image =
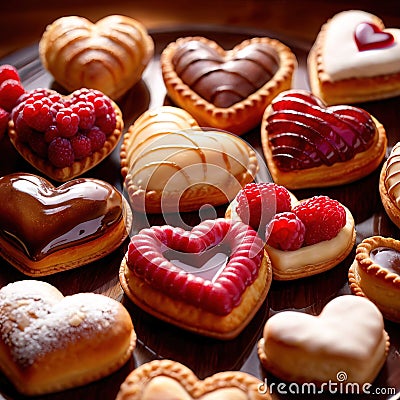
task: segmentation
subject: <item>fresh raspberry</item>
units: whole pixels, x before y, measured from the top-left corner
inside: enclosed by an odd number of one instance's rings
[[[22,142],[26,143],[29,141],[29,137],[32,135],[33,131],[34,130],[30,127],[28,125],[25,121],[22,113],[19,113],[15,119],[14,118],[15,130],[17,133],[18,139]]]
[[[267,243],[271,246],[278,249],[286,251],[298,250],[302,246],[305,236],[305,227],[302,221],[292,212],[283,212],[276,215],[268,225],[266,231]]]
[[[100,117],[105,115],[107,114],[111,114],[114,110],[110,101],[106,96],[99,92],[98,96],[94,99],[93,103],[95,108],[96,117]]]
[[[33,129],[43,132],[47,130],[49,126],[53,124],[53,116],[50,110],[50,107],[45,100],[39,99],[31,103],[26,101],[22,111],[23,117],[26,123]]]
[[[94,105],[90,102],[78,101],[78,102],[71,105],[71,109],[78,115],[80,120],[79,123],[79,128],[84,130],[88,130],[92,128],[96,120],[95,113]]]
[[[3,138],[8,126],[9,117],[9,113],[5,110],[1,108],[0,109],[0,140]]]
[[[46,159],[48,150],[48,145],[45,140],[44,135],[43,133],[37,132],[35,131],[29,136],[28,141],[29,145],[32,150],[39,156]]]
[[[59,132],[56,126],[54,125],[50,125],[46,131],[45,130],[44,138],[46,142],[47,143],[48,143],[52,142],[55,138],[60,136]]]
[[[60,168],[71,166],[74,160],[74,155],[71,143],[68,139],[60,137],[56,137],[49,145],[48,150],[48,159],[55,167]]]
[[[92,153],[92,147],[90,139],[86,136],[82,134],[78,134],[71,138],[71,143],[74,153],[75,159],[78,160],[84,158],[88,156]]]
[[[240,191],[237,197],[238,204],[236,210],[241,220],[251,226],[253,229],[258,230],[259,228],[264,229],[275,214],[291,210],[291,200],[290,195],[287,189],[274,183],[266,182],[261,183],[249,183]]]
[[[311,245],[326,240],[330,240],[336,236],[346,223],[346,212],[342,205],[336,200],[332,199],[327,196],[315,196],[311,198],[303,201],[294,208],[293,211],[304,224],[306,229],[304,245]]]
[[[18,100],[18,104],[19,103],[27,101],[32,103],[36,100],[41,99],[47,99],[51,104],[61,100],[61,95],[55,91],[47,88],[37,88],[24,93]]]
[[[1,83],[0,88],[0,107],[4,108],[6,111],[10,112],[14,107],[17,103],[19,98],[26,92],[21,82],[13,79],[8,79]]]
[[[90,139],[92,152],[95,152],[99,150],[103,147],[106,140],[106,136],[105,133],[95,126],[87,133],[87,137]]]
[[[14,66],[7,64],[5,64],[0,66],[0,84],[7,80],[11,79],[20,82],[20,78],[19,74],[17,70]]]
[[[56,125],[59,132],[61,136],[66,138],[74,136],[77,133],[79,125],[79,116],[74,112],[73,112],[71,108],[62,108],[57,112],[56,117]]]
[[[114,130],[116,126],[116,116],[114,111],[113,109],[112,113],[108,113],[102,116],[96,118],[96,126],[98,126],[106,135],[107,136],[111,134]]]

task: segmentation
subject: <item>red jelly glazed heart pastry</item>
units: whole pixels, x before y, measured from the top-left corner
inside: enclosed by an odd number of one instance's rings
[[[56,181],[64,182],[80,175],[92,168],[99,163],[111,153],[116,146],[122,134],[123,126],[122,114],[117,104],[98,90],[86,89],[80,89],[65,97],[52,90],[46,89],[35,89],[22,96],[18,105],[14,108],[9,125],[9,138],[22,157],[37,169]]]
[[[205,220],[190,231],[170,226],[153,227],[144,229],[131,238],[127,253],[121,264],[120,279],[123,288],[128,297],[140,307],[154,316],[188,330],[208,336],[223,339],[233,338],[241,332],[255,314],[267,295],[271,282],[271,265],[262,240],[252,228],[241,222],[221,218],[214,220]]]
[[[261,130],[262,145],[269,169],[275,182],[290,189],[333,186],[344,184],[357,180],[369,174],[377,168],[385,156],[387,141],[385,129],[377,120],[363,109],[344,105],[327,107],[320,99],[306,91],[290,90],[278,95],[264,113]]]

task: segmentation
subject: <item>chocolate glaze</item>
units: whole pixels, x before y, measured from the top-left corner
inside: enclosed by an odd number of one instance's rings
[[[279,68],[279,60],[276,51],[266,43],[253,43],[236,52],[227,60],[216,51],[201,41],[193,40],[182,43],[177,49],[172,60],[175,67],[176,72],[189,87],[203,98],[218,107],[227,108],[238,102],[243,100],[260,88],[272,78]]]
[[[395,274],[400,274],[400,252],[392,248],[386,247],[379,247],[372,250],[370,254],[371,260],[375,263]]]
[[[0,178],[0,235],[5,239],[11,242],[33,260],[40,260],[52,252],[94,239],[105,233],[110,226],[120,221],[122,217],[122,197],[112,186],[100,180],[88,179],[76,179],[56,188],[47,181],[35,175],[21,173],[8,175]]]

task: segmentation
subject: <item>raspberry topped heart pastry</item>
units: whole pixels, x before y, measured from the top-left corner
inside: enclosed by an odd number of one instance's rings
[[[9,136],[12,143],[23,158],[50,178],[57,181],[64,182],[80,175],[94,167],[109,155],[115,148],[122,134],[123,126],[122,114],[118,106],[112,100],[98,90],[80,89],[67,96],[63,96],[55,91],[47,89],[35,89],[23,95],[14,109],[9,124]]]
[[[262,241],[253,229],[241,222],[221,219],[202,221],[190,231],[175,227],[167,226],[146,228],[131,238],[127,253],[121,264],[120,279],[123,288],[128,297],[140,307],[154,316],[188,330],[208,336],[224,339],[229,339],[238,335],[250,321],[266,297],[271,283],[271,266]]]
[[[122,244],[128,235],[132,220],[131,210],[122,196],[114,187],[103,181],[87,178],[82,178],[70,181],[56,188],[42,177],[25,173],[16,173],[0,177],[0,255],[26,275],[35,276],[43,276],[74,268],[95,261],[109,254]]]
[[[159,399],[168,400],[265,400],[272,400],[269,392],[265,391],[265,393],[259,389],[264,385],[260,380],[253,376],[240,371],[227,371],[218,373],[208,377],[204,380],[199,380],[191,370],[180,363],[169,360],[155,360],[142,365],[131,372],[122,384],[116,400],[155,400]]]
[[[252,183],[245,186],[226,210],[226,218],[242,221],[251,225],[265,241],[268,254],[271,260],[274,279],[279,280],[292,280],[306,277],[327,271],[342,262],[349,254],[353,248],[356,239],[354,220],[350,211],[338,201],[325,196],[317,196],[299,201],[285,187],[272,183]]]
[[[282,93],[275,98],[265,111],[262,122],[261,135],[263,149],[271,175],[276,183],[291,189],[332,186],[339,185],[357,180],[369,174],[377,168],[385,156],[387,144],[386,130],[376,119],[363,109],[345,105],[327,107],[321,100],[309,92],[300,90],[291,90]]]
[[[53,286],[45,282],[33,280],[25,280],[11,283],[0,289],[0,369],[10,380],[19,392],[30,396],[51,393],[87,384],[110,374],[122,367],[131,356],[136,344],[136,336],[129,313],[119,302],[106,296],[92,293],[79,293],[66,297]]]
[[[186,37],[169,44],[164,50],[161,56],[161,64],[163,77],[169,97],[173,100],[175,104],[187,110],[198,122],[202,126],[208,126],[225,130],[240,135],[253,128],[260,123],[264,109],[277,94],[291,87],[293,73],[297,65],[296,58],[289,48],[277,40],[264,37],[245,40],[227,52],[216,43],[203,37]]]
[[[386,29],[382,20],[372,14],[357,10],[339,12],[323,25],[309,54],[308,61],[308,70],[312,92],[321,98],[328,104],[354,103],[387,98],[396,96],[400,94],[400,29]]]
[[[85,18],[78,16],[67,16],[59,18],[46,27],[39,44],[39,53],[43,66],[52,74],[56,81],[69,91],[73,91],[85,87],[99,90],[115,100],[119,98],[141,79],[142,73],[153,56],[154,52],[154,42],[144,26],[137,20],[121,15],[110,15],[94,23]]]
[[[385,362],[389,346],[389,338],[384,329],[384,323],[382,315],[376,306],[370,301],[361,297],[349,295],[344,295],[333,299],[324,307],[321,313],[317,316],[295,311],[282,311],[269,318],[264,327],[263,338],[259,341],[258,350],[260,361],[266,369],[281,379],[290,382],[324,384],[328,382],[359,384],[372,383]]]

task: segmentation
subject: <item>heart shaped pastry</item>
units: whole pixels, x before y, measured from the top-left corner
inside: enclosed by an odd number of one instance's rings
[[[265,111],[263,118],[261,130],[262,145],[270,172],[275,182],[288,188],[293,189],[339,185],[357,180],[369,174],[377,168],[385,156],[387,143],[385,128],[377,120],[364,110],[346,105],[328,107],[318,98],[309,92],[298,90],[291,90],[282,93],[276,97]]]
[[[133,209],[140,212],[157,213],[163,212],[196,211],[204,204],[220,205],[230,201],[245,184],[253,180],[258,169],[257,157],[253,149],[244,141],[234,135],[214,130],[201,130],[194,119],[185,111],[175,107],[163,106],[157,109],[148,111],[141,115],[125,134],[121,150],[121,170]]]
[[[112,373],[124,365],[131,356],[136,343],[136,336],[129,313],[119,302],[102,295],[91,293],[80,293],[65,297],[53,286],[45,282],[30,280],[11,283],[0,290],[0,369],[10,380],[19,392],[28,395],[37,395],[59,391],[89,383]]]
[[[9,136],[12,143],[21,156],[37,169],[56,181],[64,182],[80,175],[94,167],[107,157],[115,148],[121,136],[124,125],[120,109],[114,102],[102,93],[96,90],[84,89],[77,90],[68,96],[62,96],[55,91],[47,89],[35,89],[21,96],[18,104],[13,110],[12,117],[9,122]]]
[[[168,226],[155,227],[143,229],[131,239],[126,256],[122,262],[120,272],[120,279],[123,289],[130,299],[146,311],[161,319],[194,332],[223,339],[229,339],[238,335],[252,318],[266,297],[271,281],[271,268],[269,258],[264,249],[264,244],[255,231],[241,222],[222,219],[204,221],[190,231]],[[203,264],[194,264],[192,260],[202,256]]]
[[[122,384],[118,394],[116,400],[154,400],[158,399],[169,400],[252,400],[271,400],[270,392],[266,391],[262,392],[263,382],[251,375],[240,371],[232,371],[220,372],[208,377],[204,380],[199,380],[191,370],[180,363],[169,360],[156,360],[142,365],[130,373],[130,374]]]
[[[38,176],[24,173],[5,175],[0,178],[0,255],[26,275],[37,276],[47,275],[81,266],[99,259],[115,250],[128,236],[132,220],[130,209],[121,195],[114,187],[103,181],[87,178],[73,180],[56,188],[48,181]]]
[[[297,65],[296,58],[290,49],[277,40],[268,38],[254,38],[243,42],[227,52],[212,40],[201,37],[186,37],[169,44],[161,55],[161,64],[163,77],[169,97],[178,105],[185,109],[203,126],[209,126],[229,131],[237,134],[241,134],[257,126],[260,122],[264,109],[278,93],[291,87],[293,73]]]
[[[400,94],[400,29],[386,29],[382,20],[372,14],[357,10],[349,10],[337,14],[323,26],[309,54],[308,61],[308,68],[310,83],[313,93],[320,97],[328,104],[344,104],[380,99],[396,96]]]
[[[140,22],[126,16],[118,15],[110,15],[94,23],[80,16],[68,16],[59,18],[46,27],[39,44],[39,50],[40,58],[44,66],[54,77],[56,81],[70,91],[85,87],[99,90],[116,100],[141,79],[142,73],[154,54],[154,44],[146,29]]]
[[[384,324],[382,315],[376,306],[370,301],[365,298],[349,295],[344,295],[331,300],[324,308],[319,316],[315,316],[300,312],[292,311],[283,311],[270,317],[264,327],[263,337],[259,342],[258,350],[260,359],[264,367],[278,377],[289,382],[324,384],[331,382],[362,385],[366,383],[372,383],[385,362],[389,346],[389,338],[384,329]]]

